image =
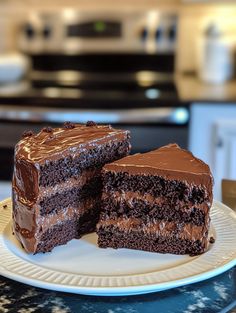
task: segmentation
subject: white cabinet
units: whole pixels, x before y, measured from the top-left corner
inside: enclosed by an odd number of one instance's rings
[[[232,179],[236,179],[236,104],[226,104],[196,103],[191,105],[191,116],[189,140],[189,149],[198,157],[202,159],[209,164],[213,174],[215,183],[214,186],[214,198],[221,200],[221,182],[222,178]]]

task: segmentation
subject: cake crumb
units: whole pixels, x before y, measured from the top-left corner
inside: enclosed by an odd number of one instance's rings
[[[29,130],[30,131],[24,131],[22,135],[22,138],[30,137],[34,135],[33,131]]]
[[[211,236],[209,241],[211,244],[215,243],[215,238]]]
[[[53,130],[52,127],[47,126],[49,127],[45,127],[41,130],[44,132],[50,133],[54,131]]]
[[[97,124],[93,121],[87,121],[86,126],[88,127],[93,126],[97,126]]]
[[[75,128],[75,124],[69,121],[67,121],[63,124],[63,128],[66,129],[71,129]]]

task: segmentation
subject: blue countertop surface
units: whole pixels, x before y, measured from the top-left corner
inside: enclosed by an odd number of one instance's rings
[[[0,276],[0,312],[15,312],[24,313],[37,312],[67,313],[71,312],[92,313],[122,313],[161,312],[170,313],[174,312],[181,313],[204,312],[209,313],[222,312],[236,312],[236,267],[214,278],[198,283],[182,287],[156,293],[136,296],[114,297],[101,297],[87,296],[50,291],[32,287],[15,282]]]
[[[76,312],[80,313],[138,313],[145,312],[149,313],[156,312],[173,313],[171,312],[182,313],[194,313],[203,312],[205,313],[226,312],[236,313],[236,266],[226,272],[208,280],[182,287],[169,290],[145,295],[118,297],[101,297],[87,296],[50,291],[33,287],[16,282],[0,276],[0,313],[16,312],[23,313],[39,312],[64,313]],[[0,183],[0,199],[2,200],[10,196],[10,184]]]

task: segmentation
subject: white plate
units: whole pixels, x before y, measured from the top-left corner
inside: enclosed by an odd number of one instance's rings
[[[55,290],[82,294],[110,296],[138,294],[159,291],[203,280],[219,274],[236,265],[236,213],[219,202],[215,201],[211,210],[212,225],[211,232],[216,239],[215,244],[211,245],[206,253],[195,257],[153,253],[126,249],[99,249],[96,244],[97,239],[95,233],[84,236],[81,240],[73,240],[66,245],[57,247],[50,253],[33,255],[26,254],[11,232],[11,201],[8,199],[0,203],[0,274],[11,279],[38,287]],[[3,204],[7,204],[7,208],[3,208]]]

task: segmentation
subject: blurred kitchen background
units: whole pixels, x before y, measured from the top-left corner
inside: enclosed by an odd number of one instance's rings
[[[92,120],[98,123],[108,123],[116,127],[131,129],[133,152],[144,152],[171,142],[176,142],[182,147],[190,150],[209,164],[213,172],[215,181],[215,198],[221,199],[221,178],[232,180],[236,177],[236,1],[126,0],[113,1],[103,0],[62,0],[58,1],[34,0],[0,0],[0,189],[7,185],[2,182],[11,180],[14,147],[24,130],[38,131],[46,125],[61,125],[64,121],[81,122]],[[236,197],[236,187],[226,187],[229,197]]]

